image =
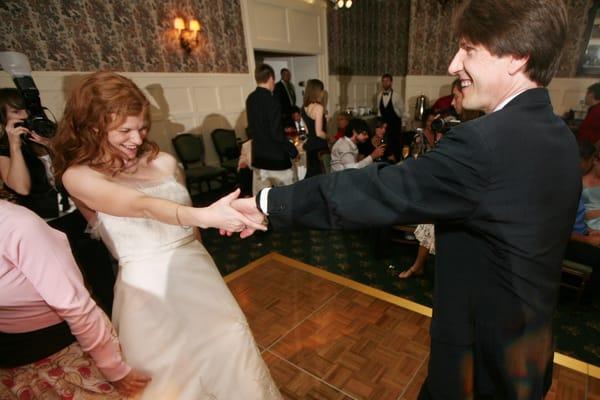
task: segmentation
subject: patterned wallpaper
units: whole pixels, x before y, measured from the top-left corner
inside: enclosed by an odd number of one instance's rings
[[[33,70],[56,71],[92,71],[102,69],[132,72],[176,72],[243,73],[248,71],[248,65],[239,0],[18,0],[0,0],[0,51],[7,50],[23,52],[28,56]],[[172,22],[175,17],[181,17],[187,20],[194,17],[199,20],[202,26],[199,46],[188,55],[180,48]]]
[[[411,0],[408,57],[408,66],[407,70],[409,75],[445,75],[449,64],[456,50],[458,40],[452,33],[452,13],[462,1],[460,0],[448,0],[445,6],[441,6],[439,0]],[[594,0],[565,0],[568,9],[569,19],[569,28],[567,42],[562,57],[557,77],[572,77],[576,76],[581,54],[587,43],[585,32],[588,20],[588,13],[593,4]]]
[[[380,75],[387,72],[397,76],[406,74],[410,0],[357,0],[351,9],[334,10],[330,6],[327,13],[328,35],[329,65],[330,74],[339,75]]]
[[[577,73],[581,57],[588,41],[587,32],[588,16],[595,0],[566,0],[568,8],[569,18],[568,38],[563,52],[559,69],[556,76],[561,77],[575,77]]]
[[[457,49],[458,40],[452,33],[452,14],[462,0],[449,0],[443,7],[438,0],[411,0],[410,15],[410,20],[407,75],[446,75],[448,66]]]

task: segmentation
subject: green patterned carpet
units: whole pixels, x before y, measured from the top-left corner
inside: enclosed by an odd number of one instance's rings
[[[411,265],[416,253],[417,246],[393,244],[384,249],[386,253],[372,245],[373,232],[323,231],[310,230],[289,232],[274,232],[260,233],[243,241],[236,237],[226,238],[219,236],[215,230],[203,231],[203,242],[213,257],[222,274],[226,275],[273,251],[305,263],[415,302],[431,307],[434,265],[434,257],[429,257],[425,275],[420,278],[401,280],[389,272],[388,265],[394,265],[399,272]],[[570,292],[563,292],[556,317],[557,351],[600,367],[600,304],[576,305]]]

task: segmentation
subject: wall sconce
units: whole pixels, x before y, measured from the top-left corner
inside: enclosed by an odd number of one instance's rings
[[[175,18],[174,23],[174,27],[177,31],[181,47],[187,52],[189,53],[199,45],[199,36],[198,34],[201,28],[199,21],[195,19],[190,20],[188,25],[188,29],[185,28],[185,23],[183,18]]]
[[[331,1],[334,5],[334,9],[339,9],[348,8],[352,7],[353,1],[351,0],[331,0]]]

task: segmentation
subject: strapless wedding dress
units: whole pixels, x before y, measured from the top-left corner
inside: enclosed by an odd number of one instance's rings
[[[214,399],[225,400],[282,399],[258,350],[244,315],[222,278],[211,257],[201,243],[193,239],[193,228],[164,224],[151,219],[122,217],[98,213],[98,221],[94,229],[119,261],[119,270],[115,290],[113,321],[119,337],[126,362],[134,368],[149,374],[153,379],[141,396],[142,399],[163,400],[183,400]],[[182,204],[191,204],[186,188],[171,178],[159,183],[137,188],[150,196],[163,198]]]

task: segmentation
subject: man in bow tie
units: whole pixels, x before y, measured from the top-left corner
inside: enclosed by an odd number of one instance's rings
[[[391,150],[395,154],[397,160],[401,160],[401,151],[403,144],[401,133],[402,128],[403,100],[401,95],[392,89],[393,79],[389,73],[382,74],[381,83],[382,90],[378,93],[377,98],[378,114],[387,124],[388,128],[388,132],[390,139],[388,144]]]

